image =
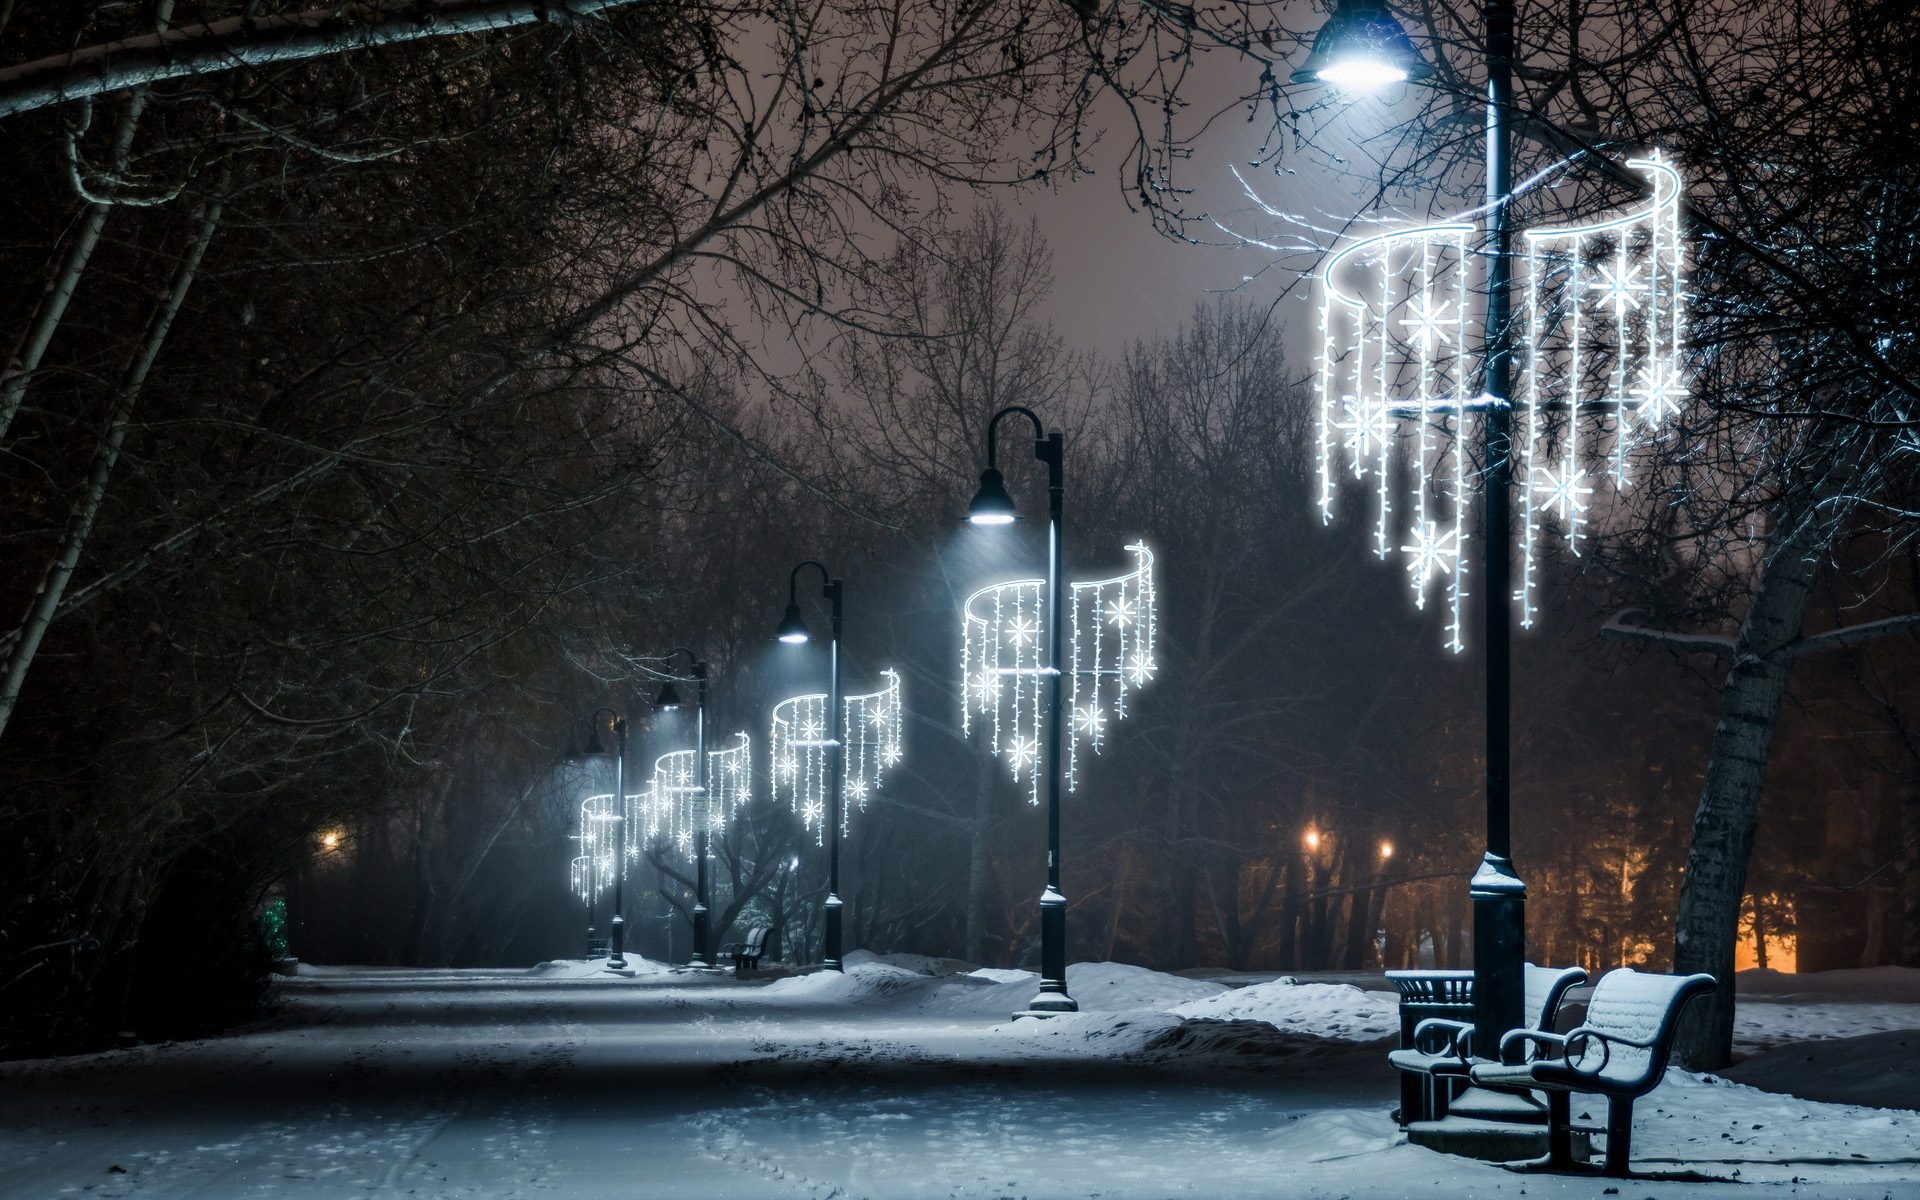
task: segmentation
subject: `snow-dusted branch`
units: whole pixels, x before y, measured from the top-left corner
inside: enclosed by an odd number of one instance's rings
[[[1796,659],[1807,654],[1842,648],[1907,632],[1920,632],[1920,613],[1909,613],[1830,630],[1798,639],[1784,648],[1781,653],[1786,659]]]
[[[1700,651],[1732,655],[1735,651],[1735,640],[1732,636],[1673,631],[1629,623],[1629,618],[1639,614],[1641,610],[1629,608],[1621,611],[1603,625],[1600,631],[1602,636],[1618,639],[1651,641],[1677,650]]]
[[[211,74],[236,68],[295,61],[421,39],[502,30],[539,22],[566,22],[633,5],[637,0],[399,0],[363,7],[370,16],[348,18],[337,4],[269,17],[240,17],[180,26],[137,37],[91,46],[0,69],[0,117],[168,79]]]

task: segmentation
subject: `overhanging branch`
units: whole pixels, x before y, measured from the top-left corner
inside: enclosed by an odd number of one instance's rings
[[[569,22],[641,2],[639,0],[386,0],[366,15],[349,20],[336,5],[269,17],[241,17],[178,26],[151,34],[92,46],[0,69],[0,117],[169,79],[207,75],[237,68],[303,60],[421,39],[502,30],[539,22]]]
[[[1911,631],[1920,633],[1920,613],[1910,613],[1826,631],[1796,640],[1784,648],[1781,653],[1784,658],[1793,659],[1812,653],[1841,648]]]
[[[1735,639],[1729,636],[1700,633],[1687,633],[1628,623],[1628,619],[1639,614],[1641,610],[1629,608],[1618,613],[1600,628],[1601,636],[1622,640],[1636,640],[1653,642],[1676,650],[1699,651],[1730,655],[1735,653]]]

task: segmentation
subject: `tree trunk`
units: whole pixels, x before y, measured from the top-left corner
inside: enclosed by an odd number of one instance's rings
[[[1781,652],[1798,637],[1817,565],[1813,521],[1799,509],[1785,518],[1770,537],[1759,585],[1734,643],[1734,662],[1723,689],[1721,718],[1714,736],[1676,915],[1674,967],[1676,973],[1708,972],[1716,978],[1718,989],[1689,1006],[1675,1046],[1682,1063],[1694,1070],[1719,1070],[1731,1062],[1735,998],[1734,956],[1748,868],[1775,727],[1791,663]]]
[[[33,373],[37,370],[95,249],[112,205],[90,201],[57,272],[49,281],[31,321],[9,362],[0,365],[0,437],[4,437],[23,401]],[[115,176],[124,174],[133,139],[150,92],[142,88],[130,94],[115,127],[109,162]],[[175,0],[159,0],[155,7],[155,28],[164,30],[170,21]]]
[[[0,734],[4,732],[16,707],[29,668],[88,541],[105,499],[108,484],[123,446],[133,410],[150,371],[189,290],[222,214],[222,201],[216,198],[205,203],[196,236],[178,267],[163,303],[153,316],[112,404],[108,425],[55,556],[46,567],[38,589],[21,624],[20,636],[7,658],[4,677],[0,684]]]
[[[1903,885],[1904,912],[1903,961],[1907,967],[1920,967],[1920,787],[1910,787],[1903,799],[1902,815],[1903,845],[1907,848],[1900,872]]]

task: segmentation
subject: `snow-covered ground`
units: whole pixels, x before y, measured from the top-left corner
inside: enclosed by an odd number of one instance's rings
[[[1240,987],[1109,963],[1075,964],[1068,981],[1084,1012],[1050,1021],[1007,1021],[1034,993],[1033,976],[931,959],[852,956],[850,972],[745,982],[636,961],[624,977],[591,964],[551,963],[530,972],[301,968],[276,1017],[226,1038],[0,1066],[0,1197],[254,1197],[861,1197],[1401,1197],[1439,1195],[1566,1197],[1782,1194],[1852,1200],[1920,1196],[1920,1111],[1821,1103],[1677,1071],[1637,1108],[1634,1183],[1521,1174],[1408,1146],[1386,1117],[1396,1090],[1381,1049],[1396,1027],[1392,996],[1374,981],[1262,980]],[[1920,972],[1876,972],[1855,979],[1743,978],[1742,1042],[1772,1049],[1741,1066],[1769,1088],[1793,1081],[1789,1055],[1845,1063],[1815,1076],[1890,1076],[1864,1097],[1920,1103],[1898,1080],[1920,1037]],[[1681,1172],[1729,1182],[1673,1182]]]

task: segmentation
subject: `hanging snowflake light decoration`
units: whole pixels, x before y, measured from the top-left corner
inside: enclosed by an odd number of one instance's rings
[[[1443,578],[1447,646],[1461,652],[1469,489],[1463,447],[1466,419],[1485,413],[1489,400],[1475,391],[1478,354],[1468,347],[1468,264],[1475,224],[1445,223],[1391,230],[1353,243],[1332,256],[1322,274],[1319,363],[1316,378],[1318,504],[1324,521],[1332,521],[1338,477],[1372,481],[1374,552],[1385,560],[1396,546],[1404,554],[1416,605],[1424,607],[1435,578]],[[1532,624],[1539,536],[1548,519],[1563,529],[1577,555],[1596,488],[1593,445],[1611,458],[1602,474],[1616,491],[1627,486],[1628,430],[1653,431],[1677,413],[1690,392],[1683,362],[1684,285],[1679,213],[1682,179],[1661,154],[1628,161],[1651,180],[1654,196],[1643,208],[1596,224],[1525,231],[1525,302],[1515,324],[1515,350],[1524,367],[1513,401],[1521,547],[1515,593],[1522,627]],[[1404,463],[1412,484],[1404,536],[1394,536],[1394,491]]]
[[[1026,786],[1030,803],[1039,804],[1046,677],[1045,580],[1026,579],[989,586],[970,595],[964,604],[961,675],[964,690],[963,729],[970,733],[977,722],[987,734],[990,748]],[[1157,641],[1157,611],[1153,553],[1144,543],[1129,544],[1135,569],[1111,579],[1070,583],[1067,602],[1067,708],[1062,738],[1065,753],[1064,778],[1069,791],[1075,786],[1078,749],[1082,741],[1101,751],[1110,721],[1126,718],[1129,693],[1152,679]]]
[[[647,814],[646,837],[652,841],[671,844],[686,854],[693,851],[692,835],[704,823],[709,832],[723,832],[737,812],[750,801],[752,792],[751,744],[748,734],[737,731],[730,746],[708,752],[707,786],[704,794],[698,783],[694,749],[675,750],[658,756],[642,806]]]
[[[827,767],[832,740],[826,737],[828,696],[819,692],[785,699],[773,708],[769,745],[773,763],[772,797],[786,801],[823,845],[828,796]],[[841,833],[849,831],[852,810],[862,810],[883,784],[886,771],[903,760],[900,676],[892,669],[881,672],[886,683],[880,691],[843,697],[843,765]]]
[[[611,793],[589,795],[581,802],[578,833],[573,838],[578,844],[581,853],[573,861],[572,876],[575,893],[588,903],[612,886],[621,870],[622,816],[616,807]]]

